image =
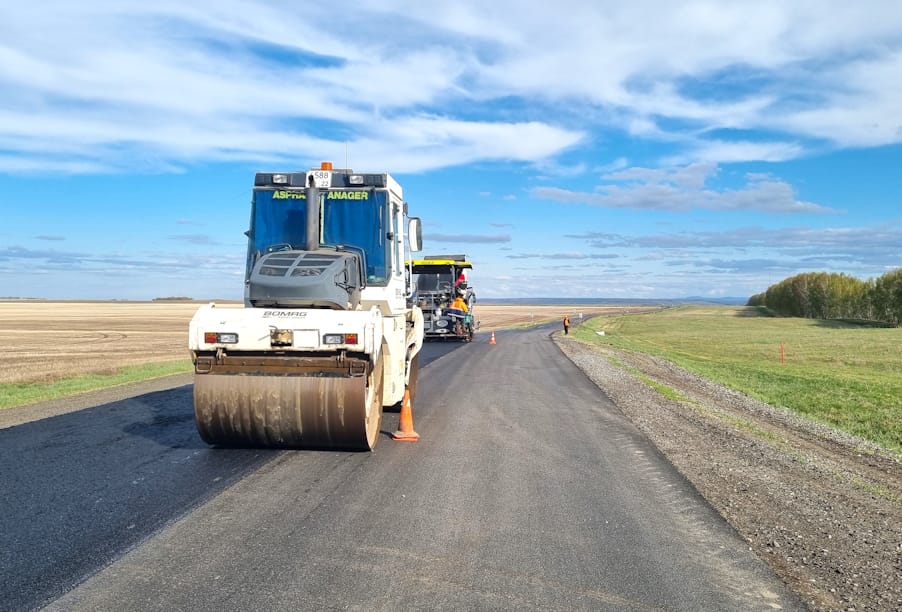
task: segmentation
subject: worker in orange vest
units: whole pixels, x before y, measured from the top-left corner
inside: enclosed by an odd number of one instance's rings
[[[463,311],[464,313],[468,313],[468,307],[462,296],[463,295],[458,294],[452,304],[451,308]]]
[[[569,335],[569,331],[570,323],[569,318],[566,314],[563,319],[563,325],[565,333],[565,335]]]

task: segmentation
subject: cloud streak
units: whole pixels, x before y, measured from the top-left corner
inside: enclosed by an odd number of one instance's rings
[[[810,227],[791,227],[776,229],[753,226],[714,232],[686,232],[670,234],[627,235],[602,232],[589,232],[567,235],[568,238],[584,241],[589,247],[599,249],[636,250],[647,253],[645,258],[666,261],[668,266],[714,266],[711,252],[729,254],[745,253],[751,255],[747,259],[731,261],[730,266],[739,261],[746,262],[742,269],[753,269],[755,262],[763,264],[773,260],[755,257],[759,254],[779,255],[785,262],[792,261],[791,269],[815,265],[833,269],[853,265],[864,267],[882,267],[902,266],[902,224],[891,224],[880,226],[808,228]]]
[[[455,243],[480,244],[501,244],[510,242],[511,238],[510,234],[479,235],[480,234],[454,234],[432,233],[427,233],[423,235],[424,242]]]
[[[150,253],[140,257],[133,253],[125,254],[109,254],[66,251],[31,249],[18,246],[0,248],[0,263],[12,263],[24,261],[40,263],[29,269],[38,272],[62,266],[72,272],[93,269],[108,271],[132,271],[145,270],[174,272],[179,271],[189,273],[193,270],[212,269],[244,272],[244,253],[222,257],[199,255],[188,256],[184,254]]]
[[[708,182],[717,172],[717,167],[709,163],[699,163],[682,167],[658,169],[644,168],[631,168],[607,174],[602,177],[605,182],[597,186],[594,192],[581,192],[555,187],[535,187],[531,192],[534,197],[561,202],[577,203],[610,208],[623,208],[645,210],[683,211],[702,209],[725,211],[749,210],[783,214],[796,213],[811,213],[820,214],[842,212],[813,203],[798,200],[791,185],[783,181],[766,175],[747,174],[745,186],[737,189],[716,189],[708,186]]]

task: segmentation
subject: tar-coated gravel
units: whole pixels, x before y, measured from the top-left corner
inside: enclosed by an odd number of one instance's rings
[[[554,334],[560,348],[606,393],[748,542],[750,547],[814,610],[902,610],[902,457],[750,398],[688,372],[662,359],[586,344]],[[682,400],[668,399],[632,373],[637,371],[678,393]]]

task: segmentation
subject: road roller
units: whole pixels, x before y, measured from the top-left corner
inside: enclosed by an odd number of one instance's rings
[[[410,217],[400,184],[389,173],[358,173],[326,163],[309,171],[256,173],[254,181],[242,306],[211,303],[199,308],[189,325],[189,348],[194,365],[194,410],[197,429],[204,442],[219,446],[351,450],[371,450],[379,439],[382,410],[415,398],[418,358],[424,336],[423,311],[414,303],[411,270],[404,265],[422,247],[421,219]]]

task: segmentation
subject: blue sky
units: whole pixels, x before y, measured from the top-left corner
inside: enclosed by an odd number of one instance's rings
[[[902,265],[902,3],[813,1],[699,2],[564,0],[551,4],[499,1],[424,2],[383,0],[350,2],[40,0],[3,4],[0,18],[0,296],[136,300],[175,295],[206,299],[240,298],[253,172],[309,169],[324,159],[359,171],[390,172],[402,183],[412,213],[424,219],[426,254],[467,253],[475,264],[472,280],[481,298],[563,297],[650,298],[748,296],[804,270],[843,272],[866,280]]]

